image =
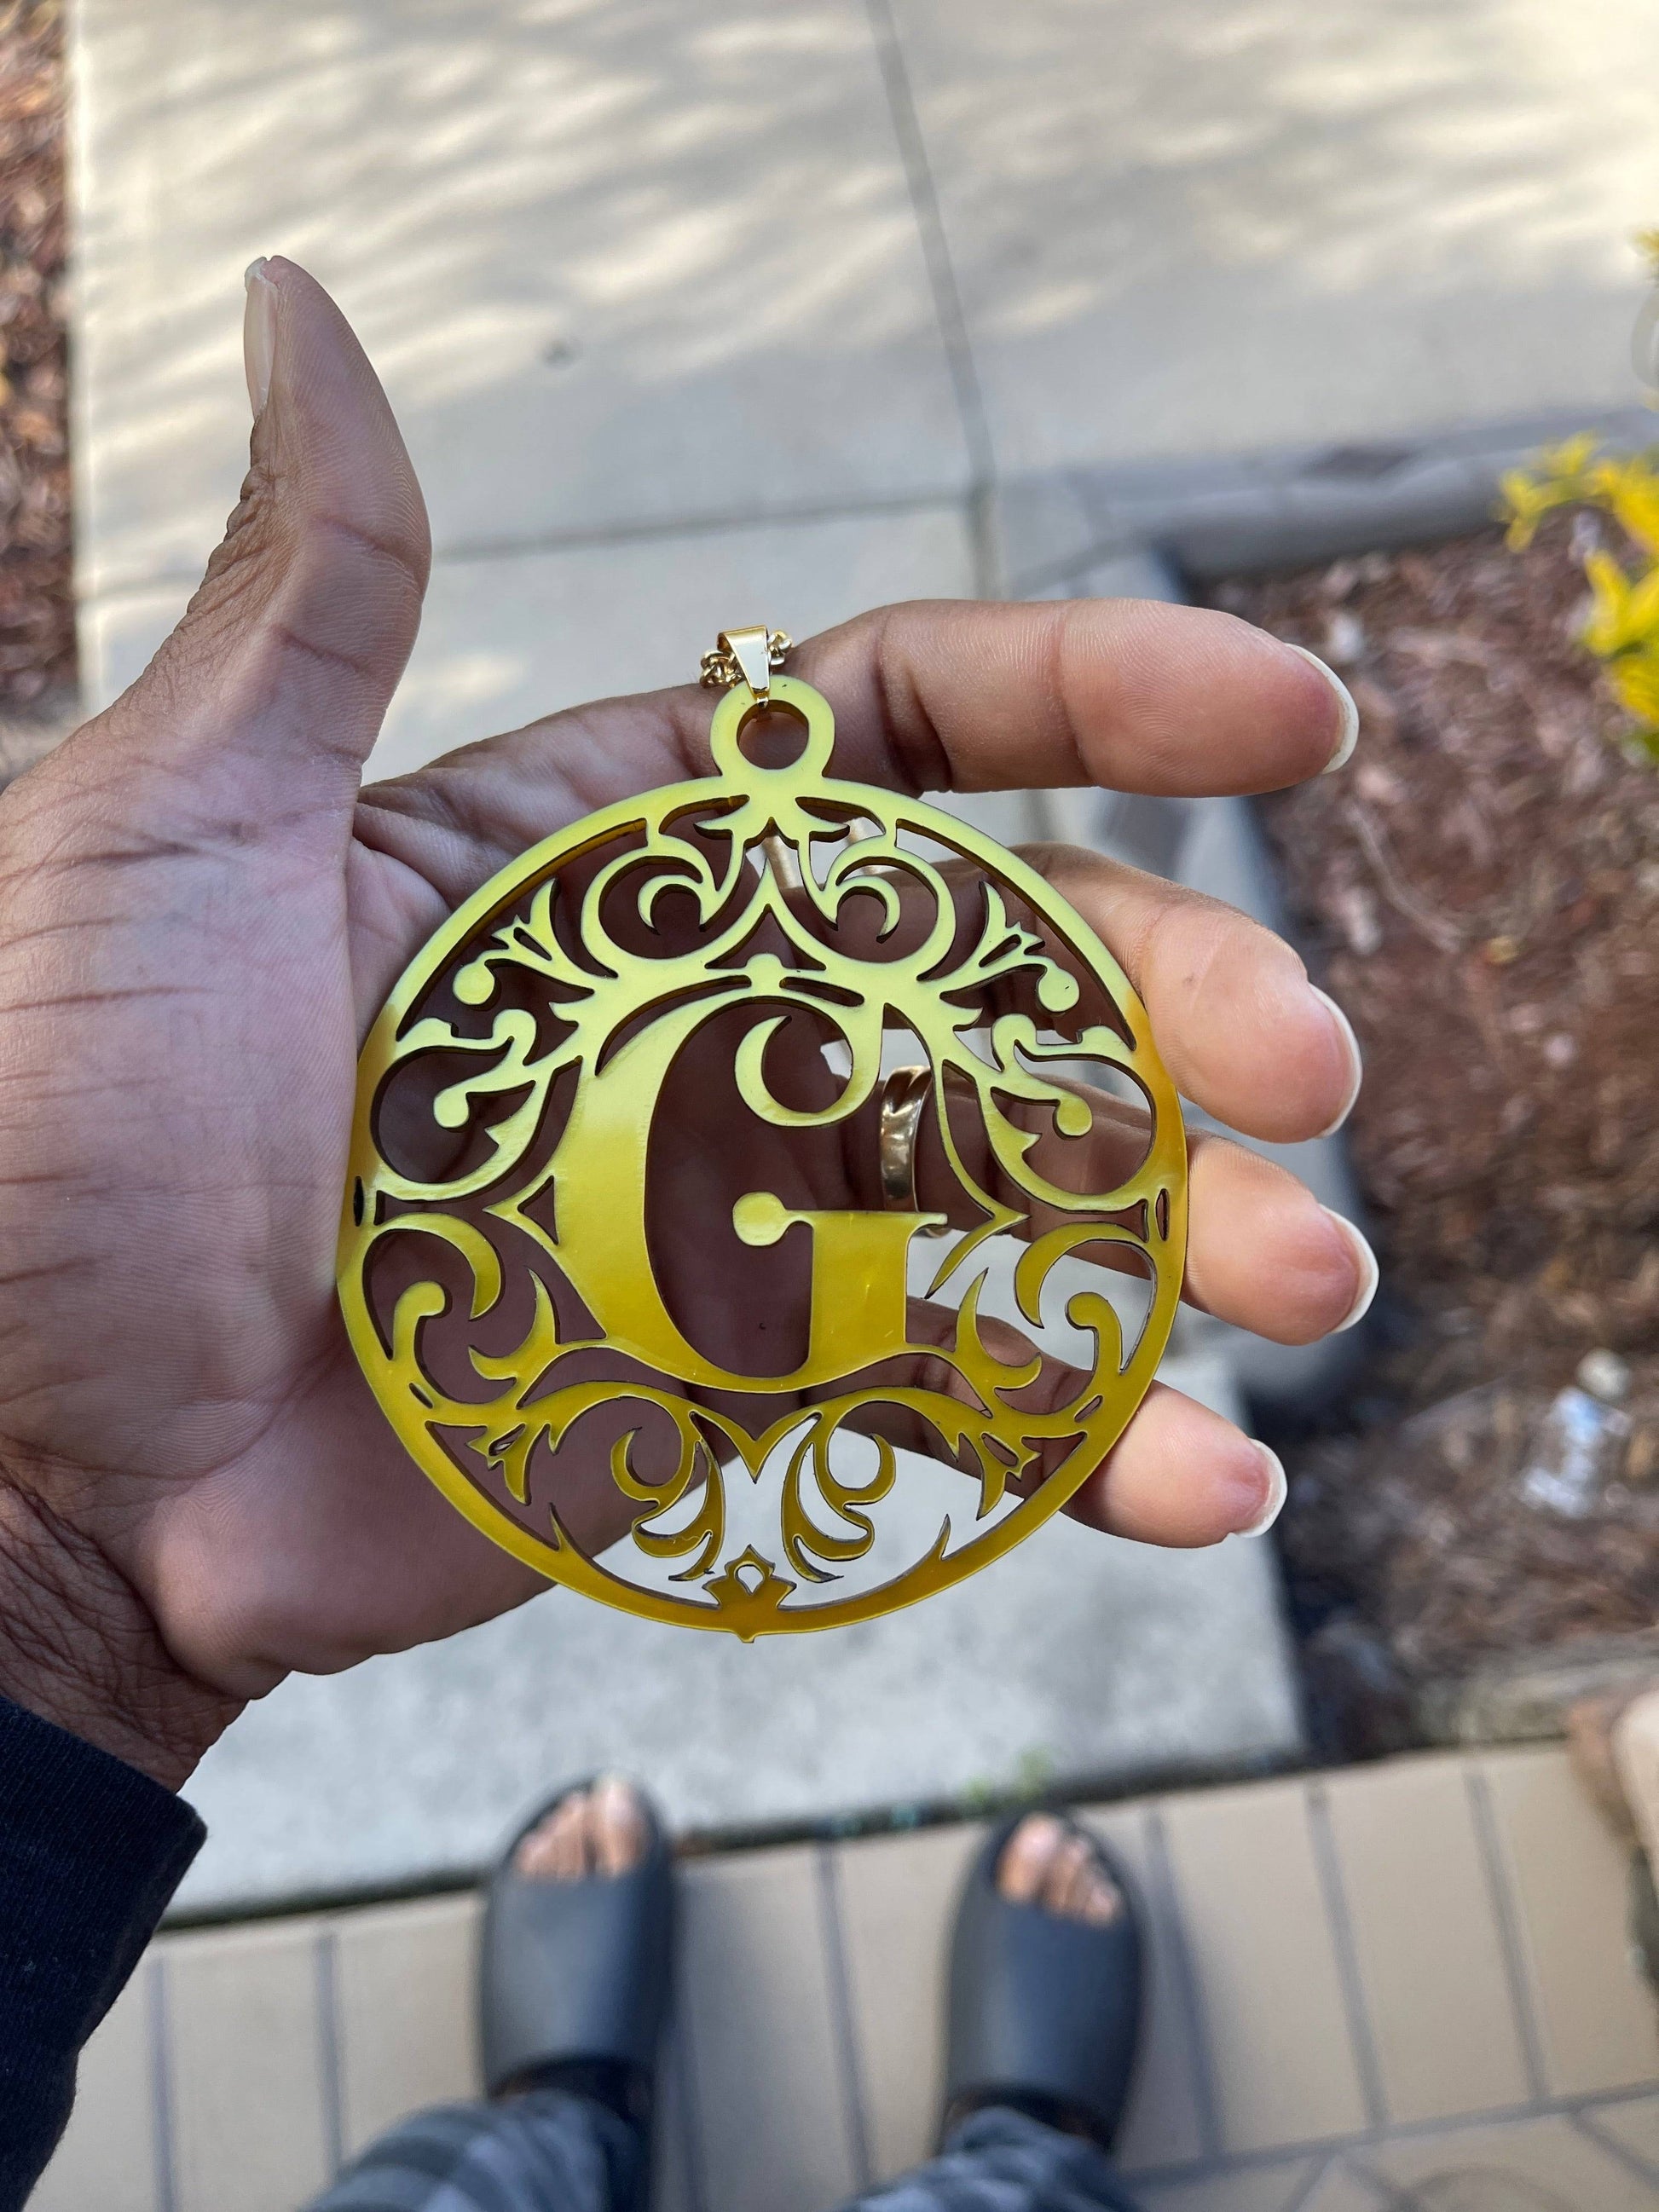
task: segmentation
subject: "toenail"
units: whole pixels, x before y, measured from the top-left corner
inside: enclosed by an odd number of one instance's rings
[[[1053,1858],[1062,1832],[1059,1822],[1045,1813],[1025,1815],[1014,1830],[1000,1854],[996,1870],[996,1882],[1000,1890],[1017,1901],[1034,1901]]]
[[[1018,1850],[1023,1855],[1040,1850],[1047,1856],[1052,1854],[1061,1840],[1064,1832],[1060,1823],[1051,1814],[1039,1813],[1026,1815],[1021,1821],[1010,1839],[1009,1850]]]

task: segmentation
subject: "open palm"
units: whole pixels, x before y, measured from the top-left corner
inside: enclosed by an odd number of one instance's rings
[[[174,1782],[236,1707],[295,1668],[327,1671],[482,1620],[545,1585],[459,1518],[410,1462],[372,1399],[347,1345],[332,1288],[358,1042],[408,958],[463,897],[530,844],[596,805],[706,769],[709,695],[690,687],[568,711],[367,790],[359,775],[415,636],[428,555],[422,501],[378,382],[336,308],[302,270],[275,261],[252,284],[257,418],[244,497],[185,619],[135,687],[0,798],[0,1549],[73,1615],[73,1631],[28,1632],[18,1694]],[[1325,767],[1342,732],[1340,699],[1304,659],[1224,615],[1133,603],[1060,605],[915,605],[863,617],[802,647],[791,664],[834,702],[841,771],[904,790],[1096,783],[1163,793],[1279,787]],[[1147,1003],[1163,1055],[1181,1090],[1230,1126],[1273,1141],[1307,1137],[1340,1118],[1358,1080],[1350,1035],[1288,948],[1229,910],[1079,852],[1054,848],[1033,857],[1114,949]],[[1364,1245],[1287,1176],[1237,1147],[1211,1140],[1194,1152],[1188,1297],[1281,1341],[1307,1341],[1349,1319],[1370,1285]],[[1259,1517],[1273,1474],[1258,1446],[1175,1391],[1156,1389],[1072,1510],[1101,1526],[1158,1543],[1206,1543]],[[686,1204],[700,1204],[696,1147],[686,1155]],[[711,1127],[708,1205],[723,1176]]]

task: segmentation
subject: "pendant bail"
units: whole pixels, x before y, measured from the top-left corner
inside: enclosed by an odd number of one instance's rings
[[[702,655],[701,680],[706,684],[732,687],[740,681],[746,683],[757,702],[769,701],[771,672],[780,667],[793,642],[787,635],[761,623],[720,631],[715,648]]]
[[[718,643],[732,657],[757,700],[764,700],[769,695],[770,667],[769,635],[766,624],[720,632]]]

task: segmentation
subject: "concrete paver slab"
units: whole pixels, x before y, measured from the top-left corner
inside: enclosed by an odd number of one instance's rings
[[[1659,2182],[1659,2096],[1645,2096],[1619,2100],[1588,2109],[1579,2116],[1594,2133],[1607,2137],[1651,2170]]]
[[[1564,2117],[1522,2119],[1502,2125],[1395,2137],[1355,2158],[1355,2165],[1409,2192],[1413,2203],[1458,2212],[1464,2207],[1513,2205],[1520,2212],[1652,2212],[1656,2199],[1653,2184]]]
[[[1376,2181],[1346,2159],[1333,2160],[1319,2175],[1304,2198],[1291,2197],[1286,2212],[1401,2212],[1401,2207]]]
[[[1628,2087],[1659,2076],[1659,2012],[1632,1957],[1626,1933],[1626,1856],[1553,1747],[1488,1754],[1478,1769],[1491,1797],[1502,1863],[1512,1893],[1519,1947],[1547,2089],[1557,2096],[1587,2096]]]
[[[470,1893],[341,1916],[326,1934],[331,1969],[334,2051],[338,2071],[341,2150],[349,2159],[402,2117],[425,2106],[482,2094],[476,2027],[477,1948],[482,1914],[482,1898]]]
[[[1612,0],[1588,39],[1571,15],[1522,0],[1484,0],[1472,8],[1376,9],[1350,0],[1309,11],[1262,0],[1180,0],[1152,10],[1121,0],[894,0],[894,11],[1000,475],[1045,471],[1085,460],[1244,453],[1280,445],[1375,441],[1461,421],[1624,401],[1629,395],[1628,336],[1641,283],[1629,237],[1659,198],[1659,98],[1644,0]]]
[[[832,2207],[865,2181],[835,1961],[830,1952],[823,1853],[814,1845],[688,1866],[682,1885],[681,2016],[689,2056],[702,2203],[732,2212],[775,2212],[780,2204]]]
[[[440,549],[523,544],[628,524],[786,512],[961,492],[967,456],[909,198],[863,0],[820,0],[780,13],[744,0],[643,0],[624,10],[592,0],[288,1],[280,22],[234,0],[81,0],[71,65],[77,104],[76,461],[83,591],[198,571],[245,465],[246,421],[239,368],[242,269],[258,253],[289,252],[333,289],[380,368],[427,489]]]
[[[1365,2128],[1369,2119],[1335,1935],[1330,1925],[1303,1784],[1285,1781],[1215,1796],[1200,1795],[1170,1800],[1164,1817],[1175,1880],[1198,1984],[1200,2023],[1212,2061],[1222,2149],[1235,2154],[1352,2134]]]
[[[334,2163],[334,2086],[321,2028],[319,1926],[301,1918],[222,1935],[178,1936],[164,1942],[161,1954],[168,2054],[166,2074],[174,2212],[291,2212],[330,2179]]]
[[[1146,2212],[1300,2212],[1316,2161],[1306,2158],[1288,2161],[1276,2161],[1240,2170],[1235,2166],[1198,2177],[1152,2186],[1144,2192]]]
[[[856,515],[618,539],[480,561],[439,562],[433,572],[418,641],[367,771],[371,777],[404,773],[441,753],[567,706],[691,679],[718,630],[756,611],[802,638],[872,606],[915,597],[968,597],[973,590],[972,556],[963,509],[950,505],[873,516]],[[101,708],[133,681],[182,614],[194,586],[181,582],[94,601],[82,618],[88,712]]]
[[[849,2011],[866,2136],[872,2173],[878,2181],[891,2179],[932,2155],[942,2105],[943,2008],[950,1931],[957,1893],[985,1832],[976,1825],[953,1826],[849,1843],[835,1850],[835,1875]]]
[[[1329,1778],[1322,1791],[1341,1868],[1341,1891],[1351,1923],[1387,2117],[1395,2123],[1423,2122],[1524,2104],[1531,2087],[1514,2003],[1504,1937],[1461,1759],[1421,1761],[1405,1777],[1389,1766],[1359,1769]],[[1433,2040],[1425,2039],[1420,2024],[1427,2008],[1441,2025]]]

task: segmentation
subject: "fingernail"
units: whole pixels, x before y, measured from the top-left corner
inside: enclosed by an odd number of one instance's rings
[[[1290,647],[1324,678],[1340,701],[1341,714],[1340,731],[1337,744],[1322,773],[1329,774],[1342,768],[1352,755],[1359,732],[1359,713],[1349,688],[1333,668],[1311,651],[1297,644]]]
[[[1355,1224],[1328,1207],[1322,1209],[1344,1234],[1352,1247],[1358,1272],[1359,1286],[1351,1307],[1332,1333],[1340,1333],[1355,1326],[1369,1310],[1374,1299],[1381,1276],[1378,1262],[1371,1246]]]
[[[246,297],[243,338],[245,368],[249,398],[254,420],[258,421],[268,401],[273,368],[276,338],[276,289],[266,275],[268,259],[262,256],[249,264],[245,275]]]
[[[1310,985],[1316,997],[1327,1007],[1340,1030],[1350,1060],[1350,1078],[1341,1105],[1333,1119],[1316,1134],[1321,1137],[1332,1135],[1343,1126],[1352,1111],[1362,1085],[1364,1072],[1363,1060],[1357,1036],[1346,1012],[1329,994],[1315,986]]]
[[[1251,1521],[1233,1533],[1243,1538],[1255,1538],[1263,1535],[1272,1528],[1282,1510],[1287,1493],[1287,1484],[1284,1468],[1277,1455],[1263,1443],[1253,1439],[1255,1450],[1260,1455],[1267,1468],[1267,1485],[1262,1502]]]

